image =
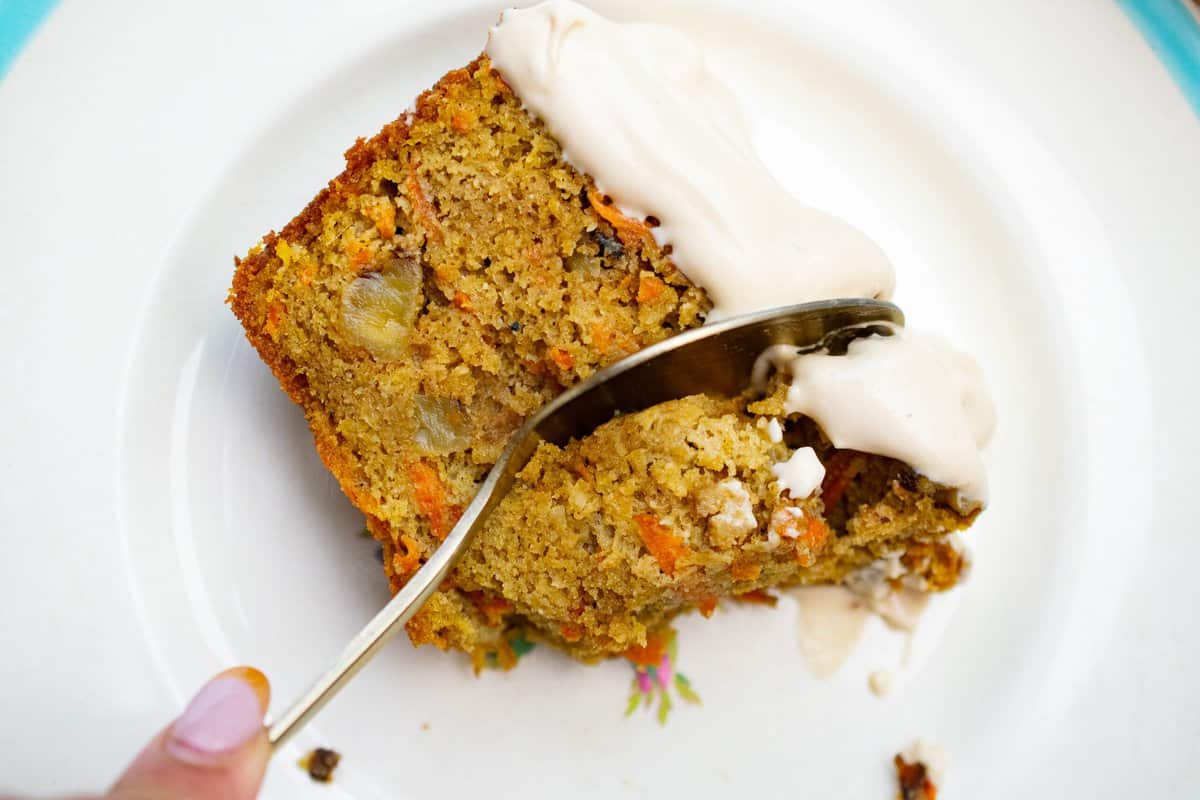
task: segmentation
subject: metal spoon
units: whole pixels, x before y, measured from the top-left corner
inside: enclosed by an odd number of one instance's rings
[[[431,557],[347,646],[334,664],[269,727],[269,740],[278,748],[326,704],[420,608],[441,583],[542,441],[563,445],[573,437],[584,436],[617,414],[641,410],[660,403],[702,393],[736,397],[749,386],[754,363],[767,347],[783,344],[800,348],[822,346],[836,331],[872,323],[903,325],[903,314],[892,304],[870,300],[834,300],[790,306],[731,318],[678,334],[607,367],[548,403],[515,433],[452,530]]]

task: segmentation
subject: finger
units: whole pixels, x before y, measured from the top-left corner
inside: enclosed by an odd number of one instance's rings
[[[153,739],[118,780],[108,795],[109,800],[248,800],[257,796],[270,754],[263,718],[269,702],[269,685],[265,676],[255,668],[239,667],[220,673],[193,698],[179,718]]]

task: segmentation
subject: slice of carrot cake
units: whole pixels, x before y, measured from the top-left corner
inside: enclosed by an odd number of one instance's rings
[[[239,259],[229,300],[249,339],[309,420],[319,453],[382,546],[392,587],[401,587],[445,537],[512,432],[545,402],[607,364],[708,319],[770,306],[837,297],[888,297],[894,285],[891,265],[870,240],[845,223],[795,202],[756,159],[733,96],[707,69],[700,49],[681,35],[654,25],[616,25],[571,2],[554,2],[502,16],[483,55],[420,96],[414,109],[347,151],[347,167],[296,218]],[[767,386],[740,398],[690,397],[613,420],[582,441],[541,448],[452,575],[408,627],[412,640],[510,661],[509,639],[518,632],[538,636],[585,660],[622,653],[687,608],[709,612],[719,599],[795,583],[835,582],[881,557],[899,554],[906,571],[934,590],[953,586],[962,563],[947,535],[970,524],[987,498],[979,452],[990,431],[990,405],[976,367],[939,340],[901,332],[855,340],[840,354],[767,353],[776,369]]]

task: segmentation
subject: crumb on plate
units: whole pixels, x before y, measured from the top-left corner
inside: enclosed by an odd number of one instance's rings
[[[937,788],[930,777],[928,768],[924,762],[920,761],[908,762],[902,754],[896,754],[893,761],[895,766],[898,784],[898,791],[896,797],[900,800],[936,800],[937,794]]]
[[[328,783],[332,780],[333,774],[341,759],[341,754],[334,750],[318,747],[309,752],[298,762],[300,767],[306,770],[313,781],[324,783]]]

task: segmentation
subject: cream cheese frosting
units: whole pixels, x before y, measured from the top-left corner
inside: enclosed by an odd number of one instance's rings
[[[549,0],[531,8],[505,11],[491,31],[485,53],[528,110],[547,124],[569,162],[590,175],[626,217],[658,220],[651,230],[658,244],[672,246],[672,260],[715,303],[710,319],[783,305],[844,297],[891,297],[895,277],[889,260],[869,238],[844,221],[801,204],[774,179],[756,153],[736,95],[710,70],[701,47],[676,30],[652,24],[612,22],[570,0]],[[987,504],[987,483],[980,452],[994,427],[994,411],[977,364],[935,336],[899,331],[893,336],[855,340],[846,355],[810,354],[796,358],[794,349],[769,353],[769,360],[792,375],[785,411],[812,417],[836,446],[898,458],[936,482],[959,489],[960,507]],[[796,497],[809,495],[821,482],[809,456],[799,451],[775,470],[780,485]],[[777,422],[766,432],[773,442],[783,437]]]
[[[825,469],[812,447],[802,447],[794,451],[787,461],[773,465],[772,470],[781,491],[787,491],[792,499],[797,500],[809,497],[816,489],[820,487],[825,476]]]
[[[899,329],[891,336],[875,336],[853,340],[844,356],[815,353],[794,357],[783,368],[792,375],[784,410],[813,418],[835,446],[897,458],[937,483],[958,488],[963,505],[987,505],[988,487],[981,451],[991,437],[995,424],[995,411],[978,363],[935,334]]]
[[[672,260],[714,303],[712,319],[793,302],[846,297],[890,298],[894,284],[893,268],[885,255],[865,234],[838,218],[800,203],[775,180],[755,151],[736,96],[708,67],[702,48],[680,32],[656,24],[617,24],[572,1],[550,0],[530,8],[505,11],[490,33],[485,53],[525,106],[548,126],[569,162],[592,177],[623,214],[634,219],[657,218],[652,233],[660,245],[672,245]]]

